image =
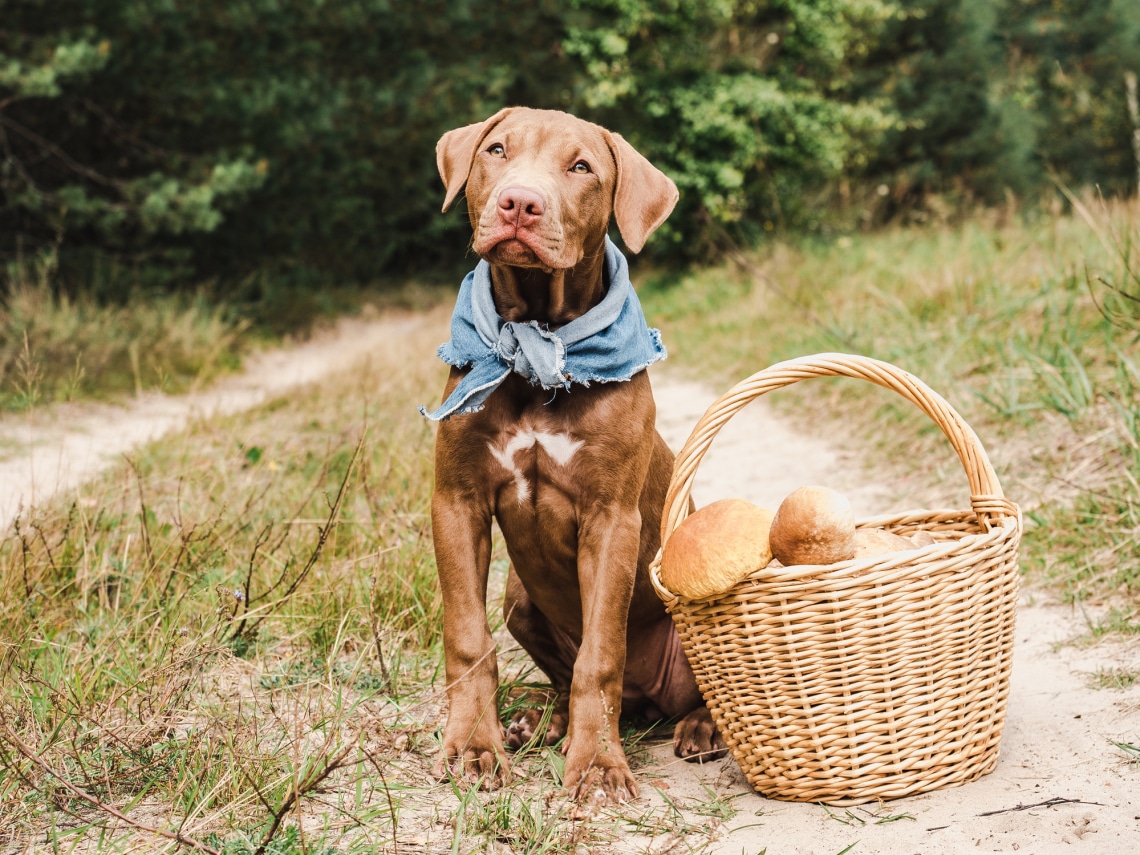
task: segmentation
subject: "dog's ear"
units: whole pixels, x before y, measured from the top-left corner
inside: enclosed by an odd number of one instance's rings
[[[614,215],[624,242],[632,252],[639,252],[652,232],[662,224],[672,211],[679,197],[679,192],[674,182],[654,166],[617,133],[610,132],[610,146],[618,168],[614,198]]]
[[[509,107],[501,110],[483,122],[471,124],[448,132],[441,137],[436,146],[437,167],[446,189],[446,193],[442,208],[443,213],[447,211],[466,184],[472,163],[482,140],[487,133],[507,116],[514,109]]]

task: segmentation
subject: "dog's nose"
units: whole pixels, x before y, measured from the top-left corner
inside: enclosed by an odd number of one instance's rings
[[[515,224],[521,227],[531,225],[543,216],[545,209],[545,201],[539,193],[525,188],[512,186],[504,189],[500,194],[498,201],[500,215],[504,221]]]

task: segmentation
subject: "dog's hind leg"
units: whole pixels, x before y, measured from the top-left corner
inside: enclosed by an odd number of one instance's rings
[[[643,629],[631,638],[626,670],[626,696],[636,689],[650,709],[656,708],[667,716],[680,718],[674,733],[674,751],[677,756],[692,761],[714,760],[726,754],[725,745],[701,696],[677,631],[671,619],[665,617],[654,625]],[[628,700],[622,707],[629,708]]]
[[[504,601],[504,615],[508,630],[550,680],[554,693],[554,702],[547,719],[547,711],[533,708],[522,710],[516,714],[506,728],[505,742],[508,747],[518,749],[533,741],[545,723],[545,732],[539,742],[552,746],[564,737],[568,727],[570,690],[574,662],[577,651],[572,642],[554,629],[547,618],[530,599],[513,566],[509,570]]]

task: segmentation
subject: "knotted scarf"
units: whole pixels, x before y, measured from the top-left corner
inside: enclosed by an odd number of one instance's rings
[[[457,368],[472,367],[440,407],[430,414],[421,406],[420,413],[435,421],[480,410],[488,397],[512,371],[544,389],[570,389],[572,383],[587,386],[592,382],[626,381],[651,364],[666,357],[659,330],[648,327],[639,301],[630,281],[627,260],[607,236],[605,244],[604,276],[608,287],[601,302],[576,319],[554,331],[536,321],[508,322],[498,315],[493,302],[490,266],[484,259],[463,280],[451,320],[451,339],[437,350],[440,359]]]

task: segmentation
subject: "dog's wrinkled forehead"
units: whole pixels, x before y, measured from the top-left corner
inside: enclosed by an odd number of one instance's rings
[[[585,160],[590,169],[606,182],[613,181],[616,166],[606,130],[597,125],[557,111],[530,111],[508,115],[485,133],[479,148],[484,152],[496,145],[503,145],[507,161],[524,161],[535,166],[548,165],[570,170],[578,160]]]

